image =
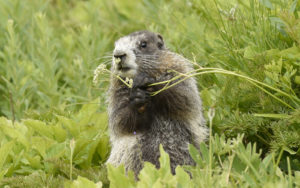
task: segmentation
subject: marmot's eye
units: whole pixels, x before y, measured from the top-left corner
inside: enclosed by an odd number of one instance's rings
[[[147,46],[147,42],[146,41],[142,41],[140,44],[141,49],[142,48],[146,48]]]

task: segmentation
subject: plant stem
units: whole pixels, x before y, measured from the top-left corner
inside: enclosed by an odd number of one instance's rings
[[[14,106],[13,97],[11,92],[9,92],[10,103],[12,116],[12,121],[13,125],[15,121],[15,113]]]
[[[289,98],[294,102],[295,99],[297,102],[297,106],[299,101],[300,104],[300,99],[285,92],[257,80],[251,78],[247,76],[241,75],[234,72],[228,71],[223,69],[215,68],[201,68],[203,69],[198,69],[194,71],[191,71],[186,77],[184,73],[176,77],[176,79],[179,79],[180,77],[184,77],[183,78],[176,82],[153,93],[152,96],[154,96],[161,92],[182,82],[189,78],[196,76],[198,76],[204,74],[217,73],[236,76],[244,79],[252,84],[261,90],[291,109],[295,109],[295,108],[291,106],[278,97],[268,91],[264,88],[261,86],[263,86],[270,89],[275,91]],[[150,86],[162,84],[166,83],[171,80],[167,80],[169,81],[164,81],[155,83],[150,85]]]

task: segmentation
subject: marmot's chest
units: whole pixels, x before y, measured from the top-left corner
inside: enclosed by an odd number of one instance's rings
[[[170,120],[155,119],[156,124],[151,126],[151,128],[146,132],[137,134],[137,135],[119,137],[114,140],[110,158],[109,158],[107,162],[117,166],[123,163],[126,169],[137,169],[142,167],[142,161],[146,161],[150,162],[154,164],[158,167],[159,163],[159,158],[160,154],[159,149],[159,145],[162,144],[164,149],[169,155],[172,161],[179,161],[175,163],[179,164],[185,161],[189,155],[188,150],[188,146],[192,141],[191,135],[184,125],[179,122],[175,122]]]

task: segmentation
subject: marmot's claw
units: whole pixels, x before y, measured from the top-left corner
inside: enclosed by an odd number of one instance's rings
[[[140,107],[146,104],[148,100],[150,97],[150,92],[149,92],[146,90],[145,90],[138,88],[134,88],[136,89],[132,89],[132,91],[131,91],[129,99],[130,99],[130,104],[131,106],[139,108]]]
[[[150,77],[147,75],[142,74],[140,75],[134,79],[133,84],[134,82],[133,88],[139,88],[145,90],[149,87],[150,84],[155,83],[155,79]]]

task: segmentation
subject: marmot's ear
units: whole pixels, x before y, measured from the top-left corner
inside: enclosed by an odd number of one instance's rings
[[[158,48],[160,49],[164,49],[165,48],[163,38],[160,34],[157,34],[158,40],[159,38],[158,43]]]

